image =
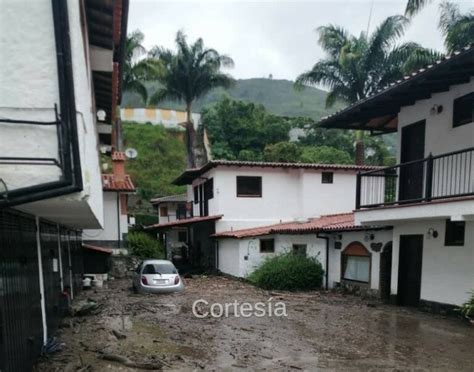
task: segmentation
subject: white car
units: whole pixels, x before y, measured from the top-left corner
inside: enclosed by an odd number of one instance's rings
[[[173,263],[167,260],[159,260],[152,259],[148,260],[144,260],[137,268],[133,274],[133,280],[132,284],[134,292],[161,293],[180,292],[184,290],[184,283]]]

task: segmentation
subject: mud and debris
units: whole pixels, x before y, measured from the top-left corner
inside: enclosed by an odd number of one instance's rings
[[[460,320],[422,313],[416,310],[381,304],[355,297],[325,291],[298,293],[272,292],[260,290],[244,282],[223,277],[198,276],[185,279],[186,290],[182,293],[161,295],[135,294],[130,290],[130,280],[109,281],[101,288],[81,292],[79,300],[99,305],[82,317],[68,317],[63,320],[56,336],[62,343],[62,350],[41,360],[36,371],[126,371],[149,370],[230,370],[247,369],[270,370],[312,370],[316,369],[343,370],[434,370],[474,371],[474,327]],[[287,317],[236,317],[231,313],[228,317],[216,318],[209,317],[199,318],[193,315],[193,303],[201,298],[210,304],[215,303],[283,301],[286,305]],[[201,314],[207,309],[200,308]]]

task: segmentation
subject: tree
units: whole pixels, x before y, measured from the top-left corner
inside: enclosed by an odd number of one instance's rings
[[[405,15],[411,17],[413,16],[417,13],[426,5],[432,1],[430,0],[408,0],[407,3],[405,11]]]
[[[191,115],[193,102],[216,87],[229,88],[234,80],[228,75],[221,72],[221,67],[233,67],[233,60],[228,56],[219,54],[216,50],[203,47],[205,46],[201,37],[192,44],[188,44],[185,33],[178,31],[176,38],[177,52],[155,46],[149,53],[150,57],[158,61],[160,68],[157,78],[160,86],[150,99],[150,104],[156,104],[165,99],[169,99],[184,102],[187,114],[186,129],[186,140],[188,156],[188,167],[195,167],[195,130]]]
[[[268,113],[262,105],[232,100],[227,97],[225,97],[216,104],[203,110],[201,118],[203,128],[206,128],[212,147],[212,151],[213,157],[217,159],[240,160],[262,160],[262,155],[266,145],[272,144],[289,140],[290,123],[287,119],[274,115]]]
[[[267,145],[264,150],[264,160],[270,162],[285,162],[294,163],[299,162],[302,154],[302,149],[296,144],[292,142],[280,142],[275,144]]]
[[[135,30],[127,36],[125,44],[125,51],[123,68],[122,87],[123,91],[133,92],[139,95],[144,105],[146,105],[148,98],[148,93],[143,81],[152,79],[155,75],[157,70],[156,64],[148,58],[144,58],[146,55],[146,50],[142,44],[144,40],[144,35],[140,30]]]
[[[444,42],[446,48],[449,53],[459,50],[474,43],[474,9],[464,14],[460,13],[459,5],[448,2],[444,2],[440,4],[440,9],[441,13],[439,23],[439,27],[445,39]]]
[[[326,99],[326,106],[331,108],[337,100],[341,100],[349,104],[370,96],[393,81],[414,70],[434,61],[440,55],[413,42],[395,44],[403,34],[409,22],[404,16],[396,15],[384,20],[370,36],[363,32],[357,37],[352,35],[346,30],[338,26],[331,25],[318,28],[319,43],[327,55],[326,58],[316,63],[311,70],[299,75],[295,84],[297,88],[301,88],[308,84],[322,85],[330,89]],[[361,164],[364,158],[363,133],[358,131],[356,137],[356,163]]]
[[[346,152],[342,150],[332,147],[326,146],[321,146],[317,147],[302,147],[302,153],[300,157],[301,162],[306,163],[333,164],[352,164],[353,162],[351,156]]]

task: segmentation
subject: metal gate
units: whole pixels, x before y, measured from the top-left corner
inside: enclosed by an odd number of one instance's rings
[[[14,211],[0,210],[0,371],[28,371],[40,353],[43,336],[40,296],[38,259],[37,253],[36,224],[34,218]]]

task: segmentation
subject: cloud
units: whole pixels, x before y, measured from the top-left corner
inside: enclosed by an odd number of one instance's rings
[[[199,1],[147,1],[133,0],[130,5],[129,30],[140,29],[145,33],[145,46],[161,45],[173,49],[176,30],[183,29],[191,41],[199,37],[203,38],[206,46],[213,47],[221,53],[230,55],[235,60],[235,68],[229,71],[235,78],[263,77],[273,73],[273,78],[295,79],[298,74],[309,69],[319,59],[325,56],[317,44],[317,36],[314,30],[319,26],[331,23],[341,25],[354,34],[367,30],[371,1],[272,1],[268,0],[256,2],[252,1],[203,0]],[[405,39],[418,42],[427,47],[443,50],[442,37],[437,29],[438,3],[434,2],[417,15],[407,31]],[[372,18],[370,27],[371,31],[387,16],[403,13],[406,1],[388,1],[374,0]],[[470,2],[462,2],[462,9],[468,9]]]

